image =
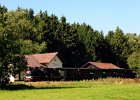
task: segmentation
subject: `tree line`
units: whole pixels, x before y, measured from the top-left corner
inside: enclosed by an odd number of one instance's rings
[[[122,68],[140,68],[140,35],[133,33],[125,33],[118,27],[114,30],[109,31],[107,35],[103,35],[103,31],[99,31],[93,28],[89,25],[85,23],[80,24],[75,22],[71,23],[67,22],[65,15],[60,18],[53,14],[49,15],[46,11],[41,11],[35,15],[33,9],[28,9],[18,8],[14,11],[10,11],[4,6],[0,6],[0,63],[0,70],[1,76],[5,76],[6,72],[8,73],[12,69],[7,66],[12,63],[14,66],[13,70],[16,72],[23,69],[23,66],[21,66],[25,61],[21,57],[26,54],[44,53],[51,52],[57,52],[61,55],[64,60],[64,67],[79,67],[86,63],[87,61],[91,61],[106,62],[112,63]]]

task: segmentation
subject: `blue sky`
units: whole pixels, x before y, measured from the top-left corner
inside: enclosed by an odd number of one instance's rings
[[[37,13],[41,10],[44,11],[46,11],[47,9],[48,14],[54,14],[60,18],[61,16],[65,16],[67,20],[67,22],[73,23],[74,22],[82,23],[84,22],[92,26],[94,30],[95,29],[97,29],[99,31],[103,30],[104,34],[108,34],[106,33],[111,30],[115,30],[118,25],[124,32],[125,33],[135,33],[140,34],[140,0],[1,0],[0,3],[0,4],[5,6],[9,9],[7,10],[14,10],[18,8],[16,7],[28,8],[32,8],[36,14]]]

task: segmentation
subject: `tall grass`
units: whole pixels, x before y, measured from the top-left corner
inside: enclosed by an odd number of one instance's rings
[[[104,84],[109,84],[107,85],[115,84],[113,85],[118,84],[124,84],[122,85],[129,84],[140,84],[140,79],[136,78],[137,79],[131,79],[115,78],[106,78],[106,79],[90,80],[74,81],[48,81],[42,82],[44,81],[40,82],[17,82],[13,84],[17,85],[15,84],[20,84],[37,88],[53,87],[75,87],[86,86],[86,87],[91,85],[91,86],[95,84],[101,84],[99,85]]]

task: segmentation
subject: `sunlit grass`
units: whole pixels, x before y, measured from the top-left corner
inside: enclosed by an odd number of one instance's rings
[[[0,90],[0,100],[139,100],[140,96],[140,82],[139,80],[127,79],[114,79],[111,78],[107,79],[101,79],[94,81],[95,80],[89,81],[64,81],[56,82],[58,81],[52,82],[17,82],[13,84],[15,85],[20,84],[20,85],[22,84],[26,86],[33,87],[31,88],[24,88],[26,89],[21,88],[14,90]]]

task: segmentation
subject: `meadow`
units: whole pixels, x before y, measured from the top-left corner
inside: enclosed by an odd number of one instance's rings
[[[7,88],[0,90],[0,100],[139,100],[140,98],[140,79],[119,79],[121,78],[116,79],[108,78],[109,79],[105,79],[82,81],[55,81],[37,82],[15,82],[14,84],[7,86]]]

